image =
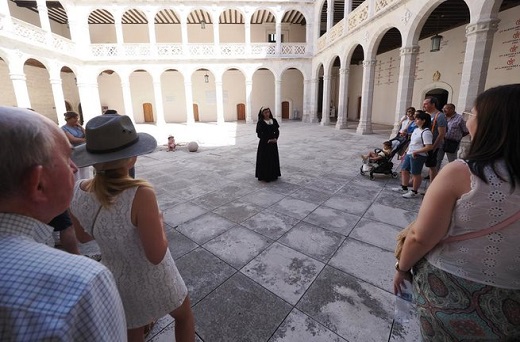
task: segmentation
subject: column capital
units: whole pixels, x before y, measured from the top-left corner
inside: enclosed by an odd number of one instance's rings
[[[331,78],[331,76],[329,75],[324,75],[323,78],[324,81],[329,81]]]
[[[377,62],[378,61],[374,59],[372,60],[363,60],[363,67],[366,68],[368,67],[375,66]]]
[[[500,21],[500,19],[491,19],[473,23],[471,23],[466,26],[466,36],[474,34],[476,34],[484,32],[496,32],[498,29],[498,24]]]
[[[340,68],[339,70],[340,74],[343,74],[348,75],[350,71],[350,68],[346,67],[347,68]]]
[[[400,54],[401,56],[405,55],[409,55],[418,54],[419,52],[419,46],[417,45],[411,45],[413,46],[408,46],[400,48]]]

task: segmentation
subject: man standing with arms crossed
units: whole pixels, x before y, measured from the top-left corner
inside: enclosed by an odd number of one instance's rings
[[[39,114],[25,109],[10,107],[0,107],[0,226],[0,341],[127,341],[124,310],[112,274],[101,264],[85,257],[73,255],[50,247],[45,244],[52,235],[52,228],[45,224],[69,207],[74,185],[73,174],[77,169],[70,159],[71,147],[64,133],[55,123]]]
[[[442,147],[444,139],[446,132],[447,123],[446,116],[438,109],[439,103],[438,99],[431,96],[427,96],[423,102],[423,110],[430,114],[432,122],[431,130],[433,135],[433,161],[430,163],[427,161],[425,165],[429,168],[429,177],[431,183],[436,176],[439,170],[442,159],[438,160],[439,151]],[[445,154],[441,153],[442,157]]]

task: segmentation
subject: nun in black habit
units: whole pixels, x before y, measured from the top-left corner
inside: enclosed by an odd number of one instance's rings
[[[256,167],[255,177],[257,177],[259,181],[265,181],[267,182],[276,180],[277,178],[281,176],[278,149],[277,144],[277,140],[279,136],[279,125],[276,119],[273,118],[270,108],[261,108],[258,115],[258,120],[256,128],[256,131],[259,141],[257,152]]]

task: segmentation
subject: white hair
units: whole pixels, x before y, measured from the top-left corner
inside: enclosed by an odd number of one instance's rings
[[[11,107],[0,107],[0,200],[8,199],[16,195],[20,188],[28,170],[37,165],[47,165],[52,159],[58,127],[50,120],[39,114],[26,109]]]

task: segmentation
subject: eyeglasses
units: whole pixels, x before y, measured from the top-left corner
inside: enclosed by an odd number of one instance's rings
[[[476,115],[470,112],[465,111],[463,112],[462,113],[463,118],[466,122],[469,118]]]

